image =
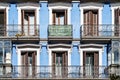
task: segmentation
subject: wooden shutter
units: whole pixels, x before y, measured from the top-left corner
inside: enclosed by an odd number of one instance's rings
[[[67,25],[67,10],[65,10],[64,22],[65,25]]]
[[[55,71],[56,59],[56,53],[52,52],[52,70],[53,78],[55,75]]]
[[[94,76],[97,77],[99,76],[99,53],[98,52],[94,52]]]
[[[52,13],[53,17],[52,22],[53,20],[53,25],[57,24],[56,23],[56,13],[54,12]]]
[[[85,71],[86,59],[86,52],[84,50],[83,55],[83,76],[85,76],[85,72],[87,71]]]
[[[6,18],[7,20],[6,15],[6,7],[4,10],[4,36],[6,36]]]
[[[115,30],[114,28],[115,33],[114,31],[115,36],[119,36],[119,31],[120,27],[119,29],[120,19],[119,21],[120,17],[120,14],[119,16],[120,12],[120,9],[118,7],[115,11],[115,21],[114,19],[115,23],[114,21],[115,25]]]
[[[25,57],[25,71],[24,69],[25,73],[25,76],[28,76],[28,66],[29,68],[28,63],[28,52],[26,52]]]
[[[97,36],[98,34],[98,25],[97,27],[98,23],[98,10],[85,10],[84,13],[84,29],[83,27],[84,32],[84,36]]]
[[[34,11],[35,16],[34,21],[34,28],[35,32],[34,30],[36,36],[37,35],[38,35],[37,27],[40,27],[38,26],[37,25],[37,10]]]
[[[21,25],[22,23],[21,28],[22,32],[20,33],[24,34],[24,10],[21,10]]]
[[[32,76],[35,76],[35,68],[36,66],[35,67],[36,63],[36,59],[35,61],[36,57],[36,52],[33,52],[32,55]]]

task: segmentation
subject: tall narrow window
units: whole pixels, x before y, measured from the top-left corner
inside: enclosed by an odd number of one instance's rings
[[[21,20],[22,24],[22,34],[26,36],[32,36],[36,35],[36,31],[35,33],[36,29],[36,11],[34,10],[22,10],[22,20],[21,18],[22,22]]]
[[[98,34],[98,10],[84,10],[84,29],[83,27],[84,31],[84,36],[97,36]]]
[[[36,58],[36,51],[22,51],[21,54],[22,58],[23,72],[24,73],[22,73],[24,77],[33,76],[35,76],[35,72]]]
[[[99,68],[99,52],[89,52],[91,51],[88,52],[84,51],[83,54],[83,64],[84,76],[87,77],[93,77],[93,76],[97,77],[99,73],[98,68],[99,70],[98,66]]]
[[[116,9],[115,10],[115,19],[114,22],[115,20],[114,24],[115,22],[114,35],[116,36],[120,36],[120,9],[118,8]]]
[[[53,24],[56,25],[63,25],[67,24],[67,10],[53,10],[52,15],[53,13]]]
[[[6,34],[6,9],[4,10],[0,10],[0,36],[5,36]]]
[[[52,52],[52,69],[54,76],[61,77],[65,77],[67,73],[68,59],[68,54],[65,50],[65,52]]]

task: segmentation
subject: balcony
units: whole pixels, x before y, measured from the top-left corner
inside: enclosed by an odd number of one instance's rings
[[[58,66],[54,67],[48,66],[13,66],[12,69],[12,71],[7,73],[3,73],[5,74],[0,76],[2,78],[13,78],[14,80],[14,78],[18,79],[16,78],[23,79],[23,78],[26,79],[24,78],[30,79],[28,78],[32,79],[30,78],[35,79],[42,79],[40,80],[46,79],[44,80],[49,79],[49,80],[52,79],[57,79],[55,80],[61,79],[65,80],[70,79],[72,80],[77,79],[75,80],[80,79],[78,80],[87,79],[85,80],[89,79],[93,79],[100,80],[98,79],[104,80],[102,79],[106,80],[105,79],[107,80],[108,78],[108,73],[106,71],[107,67],[103,66],[95,67],[90,68],[92,67],[75,66],[70,66],[64,67]],[[5,71],[3,71],[1,72],[0,73],[3,74],[1,73]]]
[[[67,40],[71,40],[72,38],[72,25],[49,25],[48,32],[48,36],[49,40],[64,40],[62,39]]]
[[[11,24],[7,25],[0,25],[0,38],[13,38],[11,39],[16,38],[28,38],[26,39],[31,38],[38,38],[39,36],[39,25],[22,25],[14,24]]]
[[[105,40],[109,40],[108,41],[111,39],[119,39],[120,35],[120,26],[118,25],[119,26],[115,25],[82,25],[80,29],[81,34],[80,32],[81,38],[83,40],[103,40],[101,41]]]

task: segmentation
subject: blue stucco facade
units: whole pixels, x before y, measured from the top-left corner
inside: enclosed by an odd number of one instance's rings
[[[119,46],[120,48],[120,32],[116,37],[115,32],[116,27],[113,25],[117,25],[116,24],[112,24],[113,15],[112,11],[116,9],[112,9],[112,4],[108,3],[103,3],[87,2],[83,3],[79,1],[71,1],[71,3],[58,2],[54,3],[50,3],[47,1],[40,1],[36,3],[27,2],[29,3],[11,3],[7,4],[4,9],[6,9],[7,14],[6,21],[7,22],[6,33],[1,33],[0,34],[5,35],[5,38],[0,38],[0,40],[7,40],[11,41],[11,57],[12,58],[8,59],[8,63],[7,62],[6,54],[9,53],[6,48],[3,52],[1,48],[2,53],[6,55],[1,59],[4,60],[5,58],[6,62],[5,63],[10,64],[13,66],[20,66],[22,65],[27,66],[25,65],[30,66],[28,64],[35,66],[48,66],[53,67],[61,65],[65,67],[72,66],[80,66],[83,68],[82,69],[86,66],[92,65],[92,67],[101,66],[107,67],[115,63],[115,54],[114,48],[115,48],[116,51],[116,47],[115,47],[113,48],[114,41],[118,41]],[[71,29],[66,28],[68,25],[69,17],[70,19],[70,24]],[[99,24],[99,16],[101,17],[101,24]],[[59,24],[62,19],[64,24]],[[53,33],[51,36],[50,33],[50,28]],[[99,14],[100,10],[98,9],[102,9],[101,11],[101,15]],[[39,28],[38,32],[36,32],[37,27]],[[96,8],[92,9],[94,5]],[[37,15],[38,15],[39,14],[39,20]],[[38,24],[35,23],[38,21]],[[30,24],[30,23],[34,23],[35,24]],[[36,13],[37,9],[38,13]],[[113,19],[115,20],[116,17]],[[117,53],[120,53],[120,49],[119,52]],[[31,6],[31,8],[28,7]],[[67,15],[70,14],[70,16]],[[69,11],[70,13],[67,12]],[[10,63],[9,60],[11,61]]]

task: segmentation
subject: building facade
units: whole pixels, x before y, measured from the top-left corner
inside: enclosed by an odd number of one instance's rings
[[[93,0],[63,0],[59,1],[55,0],[25,0],[27,1],[19,0],[2,0],[0,3],[0,61],[0,78],[35,78],[39,79],[43,78],[48,79],[52,78],[75,79],[81,79],[85,78],[90,79],[108,79],[110,74],[115,74],[119,75],[119,71],[120,51],[120,25],[119,27],[120,21],[120,1],[108,0],[99,1]]]

